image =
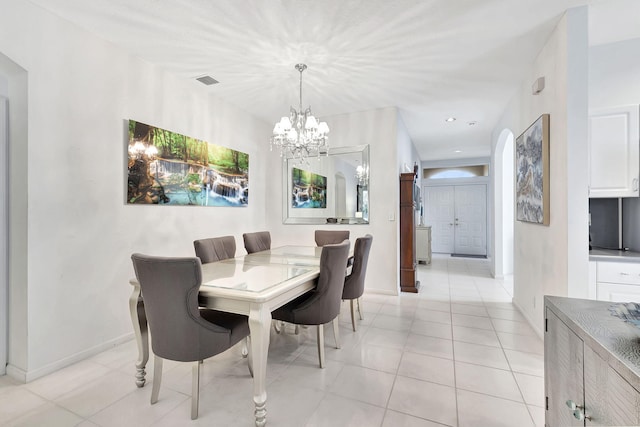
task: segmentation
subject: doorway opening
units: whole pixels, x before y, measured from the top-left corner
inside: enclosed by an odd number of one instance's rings
[[[495,166],[494,197],[494,235],[495,239],[494,276],[499,279],[514,274],[514,247],[515,207],[514,200],[515,196],[514,157],[514,134],[508,129],[504,129],[500,135],[496,146],[494,162]]]

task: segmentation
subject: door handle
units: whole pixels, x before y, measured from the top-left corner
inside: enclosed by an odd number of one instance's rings
[[[632,190],[634,191],[638,191],[638,182],[639,182],[638,178],[634,178],[632,181]]]

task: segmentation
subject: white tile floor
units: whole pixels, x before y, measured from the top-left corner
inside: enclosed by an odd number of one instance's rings
[[[380,426],[384,427],[465,426],[544,426],[543,344],[512,304],[510,284],[490,278],[488,261],[436,256],[432,266],[419,266],[420,293],[396,297],[368,294],[363,301],[365,317],[356,333],[351,330],[348,303],[344,304],[341,317],[342,350],[333,349],[332,327],[327,328],[326,369],[318,369],[314,328],[303,329],[301,334],[272,335],[268,368],[268,426]],[[149,405],[152,376],[152,362],[147,368],[149,384],[140,390],[134,384],[135,344],[130,342],[25,385],[17,384],[7,377],[0,377],[0,426],[179,426],[184,425],[253,426],[252,381],[238,347],[204,362],[201,373],[200,418],[196,421],[190,421],[190,365],[166,361],[159,403]]]

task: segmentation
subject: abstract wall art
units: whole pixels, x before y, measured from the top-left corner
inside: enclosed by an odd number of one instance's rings
[[[516,179],[516,216],[519,221],[545,225],[549,225],[550,217],[549,195],[550,191],[549,168],[549,114],[543,114],[516,139],[516,163],[515,167]]]

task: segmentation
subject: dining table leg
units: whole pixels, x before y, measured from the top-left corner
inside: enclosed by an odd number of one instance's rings
[[[145,369],[149,358],[149,346],[148,329],[146,315],[144,307],[144,303],[141,297],[141,289],[139,284],[134,281],[130,282],[134,289],[129,300],[130,313],[138,349],[138,358],[136,362],[136,386],[143,387],[146,381],[145,377],[146,373]]]
[[[253,375],[254,390],[253,397],[255,405],[255,426],[262,427],[266,425],[266,402],[267,398],[266,387],[266,376],[267,360],[270,337],[270,328],[272,319],[270,310],[261,304],[252,304],[250,309],[249,318],[249,325],[251,337],[250,343],[253,360]]]

